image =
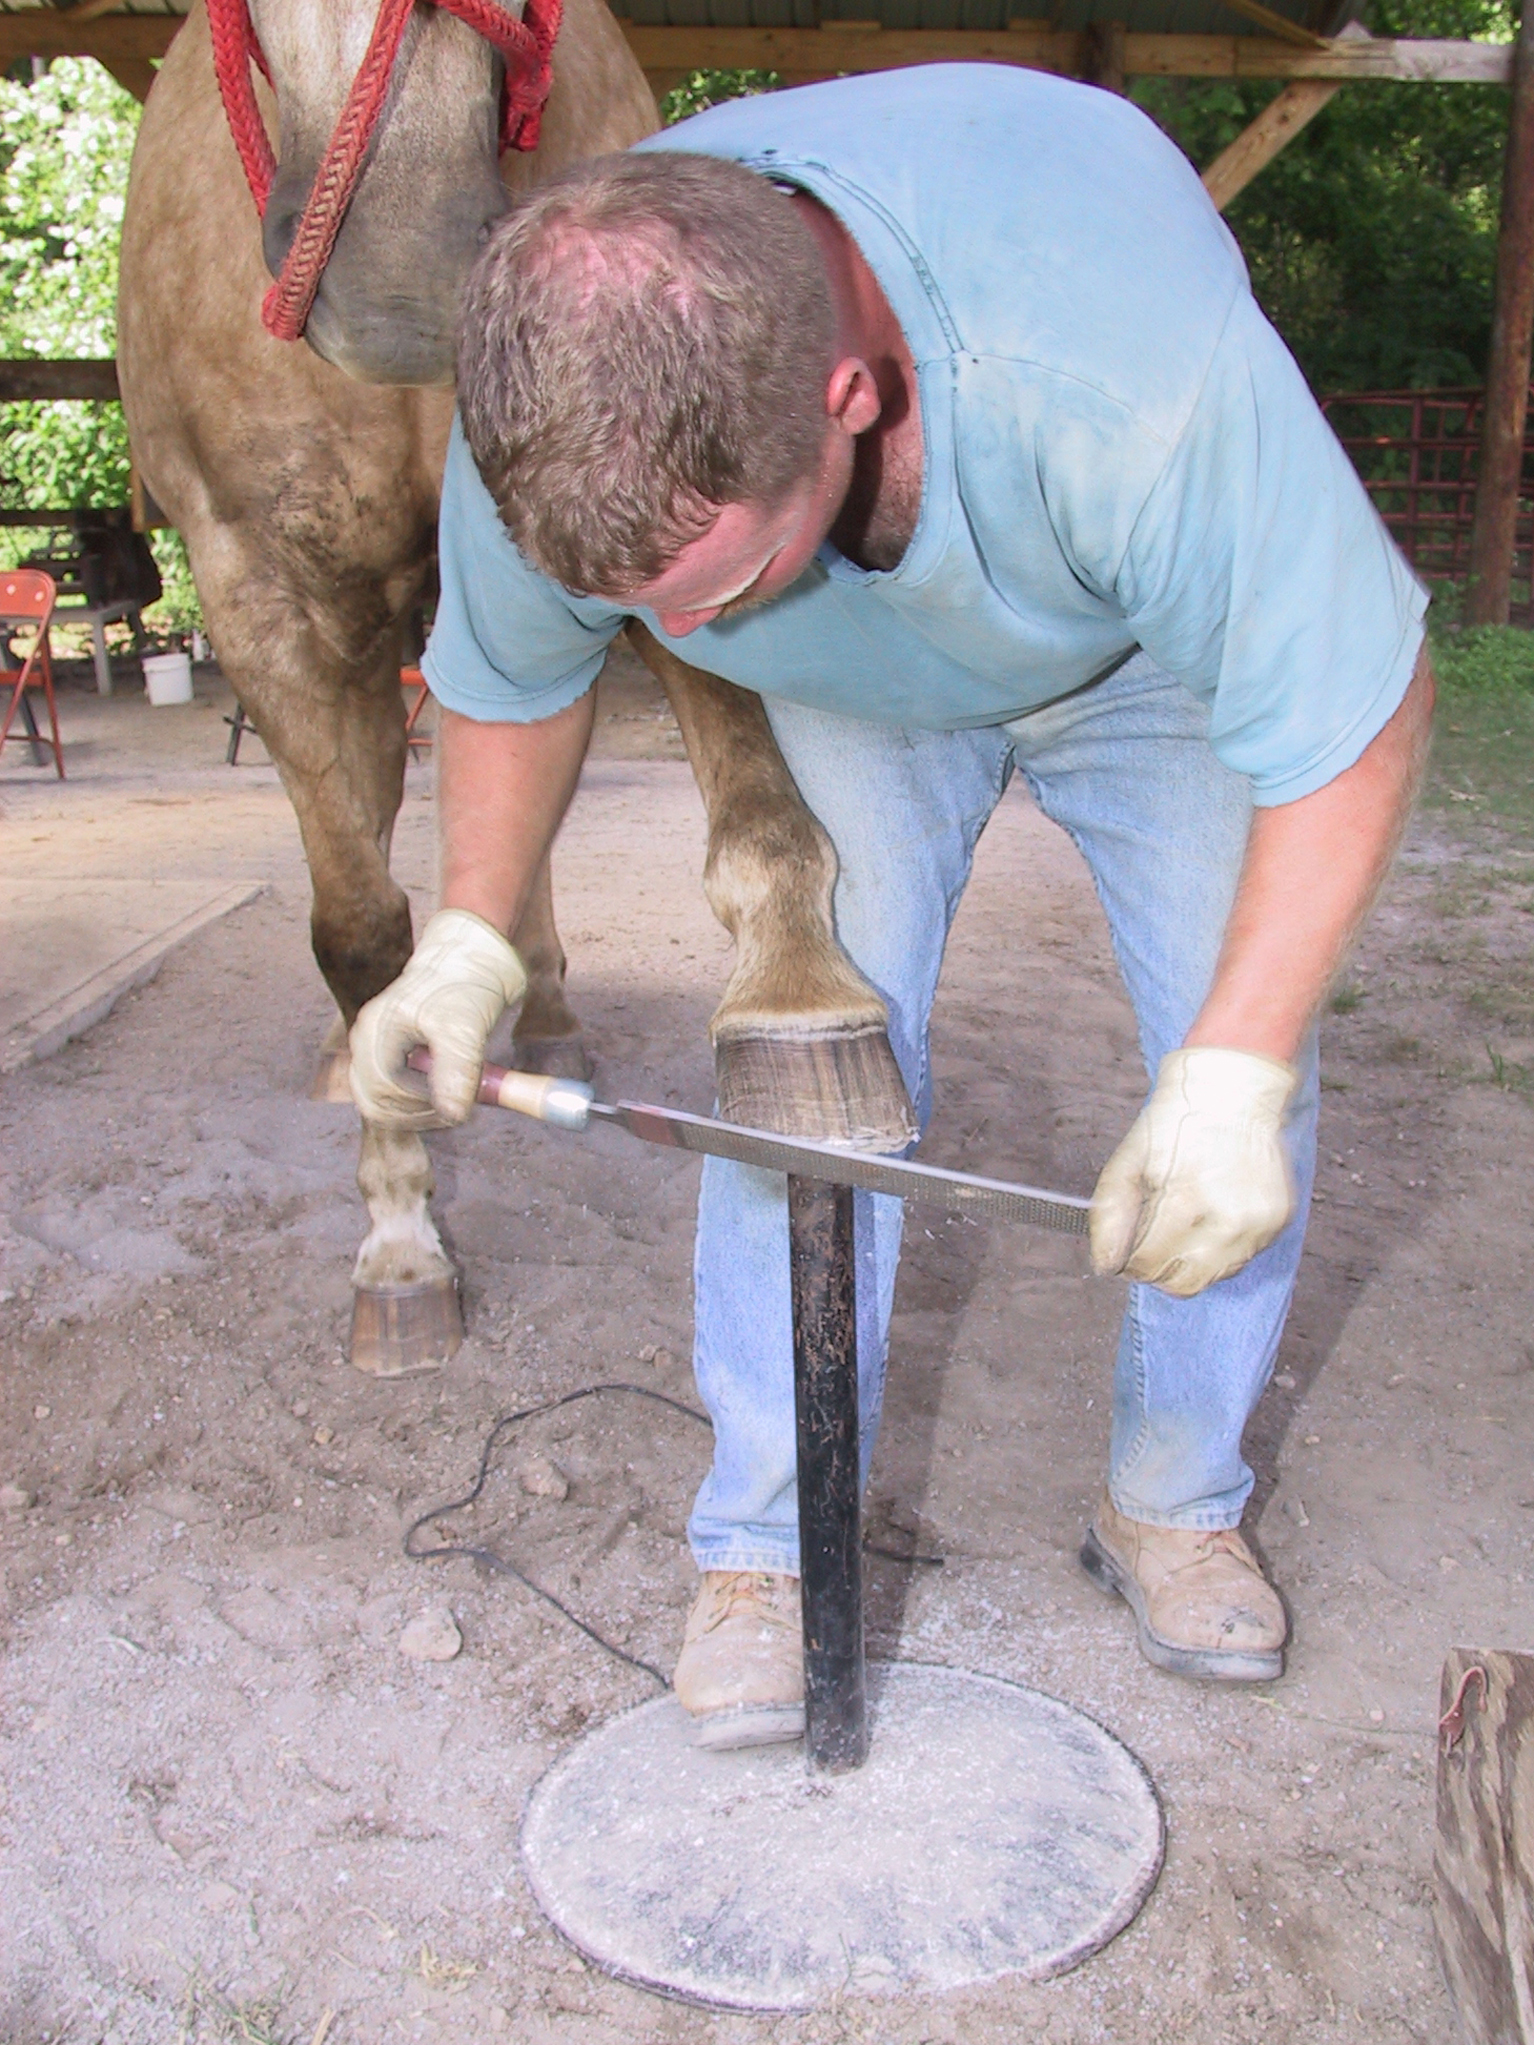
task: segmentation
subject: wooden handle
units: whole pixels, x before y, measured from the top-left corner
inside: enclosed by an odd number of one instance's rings
[[[483,1067],[476,1100],[481,1104],[514,1111],[531,1118],[569,1128],[584,1128],[591,1088],[565,1079],[517,1071],[486,1063]],[[431,1053],[420,1047],[406,1056],[407,1067],[429,1076],[432,1064]]]

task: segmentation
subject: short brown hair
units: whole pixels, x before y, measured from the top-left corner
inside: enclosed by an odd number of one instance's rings
[[[573,590],[622,597],[659,575],[727,502],[775,503],[816,468],[827,424],[823,401],[834,336],[829,284],[813,234],[772,183],[735,163],[707,156],[659,151],[595,158],[530,194],[499,223],[468,280],[460,323],[457,388],[465,432],[481,474],[514,541],[533,565]]]

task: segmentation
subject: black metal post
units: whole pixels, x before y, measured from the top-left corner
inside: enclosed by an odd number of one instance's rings
[[[806,1755],[812,1769],[843,1773],[863,1765],[868,1749],[861,1559],[857,1332],[852,1188],[790,1175],[788,1193],[797,1429],[797,1466],[806,1698]]]

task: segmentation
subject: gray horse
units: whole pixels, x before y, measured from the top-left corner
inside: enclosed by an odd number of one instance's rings
[[[465,23],[429,4],[412,10],[379,129],[309,315],[304,345],[270,339],[259,313],[374,25],[377,0],[251,0],[251,19],[273,80],[257,91],[278,164],[262,230],[219,99],[207,17],[199,4],[175,40],[146,105],[132,170],[122,244],[118,364],[131,443],[144,481],[183,535],[220,664],[275,761],[298,816],[312,883],[315,956],[348,1027],[360,1006],[396,976],[412,949],[409,905],[387,867],[406,754],[399,675],[404,631],[428,573],[452,397],[453,324],[462,281],[487,228],[517,189],[582,156],[621,149],[656,128],[654,100],[603,0],[567,0],[537,152],[498,156],[501,59]],[[707,898],[736,941],[735,967],[711,1026],[722,1107],[737,1119],[831,1141],[885,1149],[910,1133],[910,1109],[885,1037],[886,1007],[836,944],[831,915],[835,854],[784,769],[757,698],[683,665],[634,625],[635,643],[669,692],[708,811]],[[461,1334],[455,1276],[431,1218],[432,1171],[422,1141],[364,1123],[358,1180],[372,1223],[356,1261],[352,1361],[385,1377],[451,1353]],[[514,939],[530,978],[516,1026],[517,1062],[529,1070],[585,1073],[586,1056],[569,1006],[546,863]]]

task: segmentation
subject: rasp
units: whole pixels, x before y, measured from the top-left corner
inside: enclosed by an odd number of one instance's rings
[[[1083,1237],[1087,1233],[1089,1202],[1083,1198],[958,1172],[911,1161],[852,1153],[670,1108],[627,1101],[610,1104],[597,1101],[586,1084],[485,1065],[477,1098],[485,1105],[509,1109],[565,1129],[582,1131],[594,1120],[615,1124],[643,1141],[827,1182],[918,1200],[976,1218],[1025,1223]],[[418,1050],[407,1061],[415,1071],[430,1072],[430,1055]]]

